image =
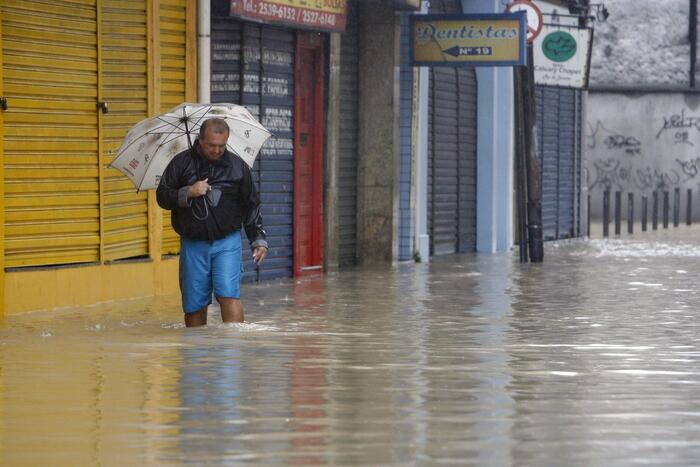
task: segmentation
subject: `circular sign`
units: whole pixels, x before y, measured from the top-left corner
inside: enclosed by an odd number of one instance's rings
[[[572,58],[576,54],[577,48],[576,40],[570,33],[563,31],[556,31],[545,36],[544,40],[542,42],[542,51],[549,60],[556,62],[565,62]]]
[[[538,36],[542,29],[543,23],[543,18],[541,10],[533,3],[528,0],[515,0],[506,6],[506,11],[512,13],[525,10],[527,18],[527,42],[530,43]]]

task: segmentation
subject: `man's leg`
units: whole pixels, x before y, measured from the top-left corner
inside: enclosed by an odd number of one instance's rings
[[[217,299],[220,304],[222,320],[224,322],[244,322],[244,312],[242,304],[240,299],[228,298],[217,297]]]
[[[184,319],[186,327],[199,327],[207,324],[207,309],[211,299],[212,289],[210,276],[209,249],[209,243],[202,241],[190,240],[185,238],[181,238],[179,266],[179,283],[182,296],[182,304],[183,310],[197,310],[192,312],[184,312]],[[196,308],[199,304],[200,308]]]
[[[208,305],[196,311],[188,313],[184,313],[184,318],[186,327],[196,327],[203,326],[207,324],[207,313]]]
[[[215,246],[220,249],[212,260],[212,276],[214,288],[214,293],[220,305],[222,321],[226,323],[231,322],[244,322],[243,306],[240,300],[240,283],[242,270],[241,263],[241,245],[240,232],[236,231],[223,239],[216,241]]]

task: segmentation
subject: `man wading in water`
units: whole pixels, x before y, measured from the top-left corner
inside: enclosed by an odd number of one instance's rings
[[[245,317],[240,299],[241,257],[241,240],[240,229],[244,228],[253,250],[253,261],[259,265],[266,256],[268,248],[262,222],[259,196],[253,183],[249,167],[241,158],[225,149],[230,129],[223,119],[214,118],[205,121],[201,127],[199,136],[192,148],[177,154],[166,168],[157,189],[157,202],[163,208],[171,211],[172,225],[181,238],[179,277],[185,323],[187,327],[207,325],[207,307],[211,303],[212,289],[221,308],[223,322],[242,322]]]

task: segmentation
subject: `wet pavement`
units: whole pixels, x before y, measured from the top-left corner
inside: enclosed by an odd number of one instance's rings
[[[307,279],[243,286],[247,323],[223,326],[213,308],[207,328],[185,329],[181,324],[178,297],[128,301],[82,309],[9,316],[0,326],[0,465],[532,465],[697,465],[700,459],[700,320],[697,278],[700,273],[700,227],[684,227],[618,239],[548,243],[544,265],[518,265],[517,254],[464,255],[436,258],[429,264],[406,264],[380,269],[359,269]]]

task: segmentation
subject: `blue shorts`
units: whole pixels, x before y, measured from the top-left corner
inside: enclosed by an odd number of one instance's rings
[[[224,238],[214,241],[211,245],[208,241],[192,240],[181,237],[181,245],[179,269],[179,280],[182,297],[182,305],[185,313],[195,312],[202,308],[211,304],[212,290],[217,298],[240,298],[240,282],[242,269],[241,256],[241,240],[240,231],[236,231]]]

